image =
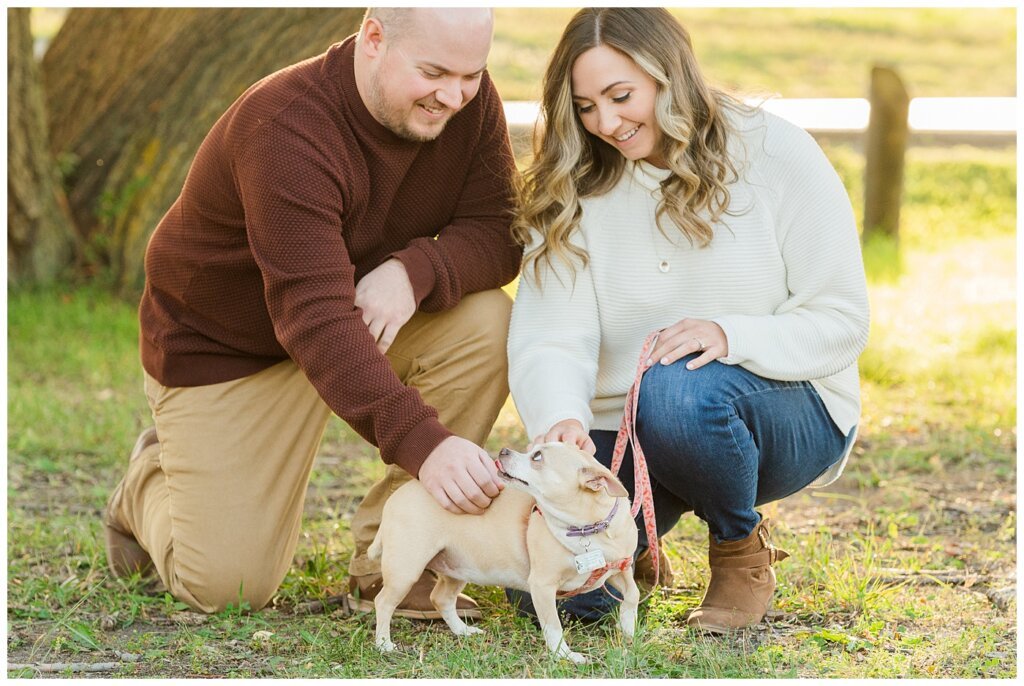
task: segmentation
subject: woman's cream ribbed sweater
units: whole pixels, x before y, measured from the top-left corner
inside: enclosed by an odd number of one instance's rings
[[[863,263],[852,209],[842,182],[814,140],[805,131],[769,113],[760,111],[731,117],[738,130],[729,143],[742,178],[729,185],[730,209],[714,226],[714,238],[706,248],[694,248],[665,217],[667,239],[654,224],[660,182],[669,173],[645,163],[628,164],[618,184],[607,194],[582,200],[582,222],[571,239],[590,256],[586,267],[576,264],[575,276],[563,263],[540,267],[541,289],[527,270],[520,281],[509,336],[510,388],[531,439],[561,420],[575,417],[587,429],[617,429],[645,335],[688,317],[718,322],[727,336],[730,355],[719,362],[739,365],[759,375],[778,380],[811,380],[840,431],[847,435],[859,420],[860,400],[857,360],[867,341],[869,314]]]

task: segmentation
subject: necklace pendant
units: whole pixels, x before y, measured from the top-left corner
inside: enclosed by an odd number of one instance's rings
[[[661,260],[658,267],[662,273],[666,273],[670,271],[670,263],[666,260]]]

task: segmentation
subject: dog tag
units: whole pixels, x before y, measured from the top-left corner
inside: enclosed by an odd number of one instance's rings
[[[575,567],[579,573],[586,573],[606,566],[606,561],[601,549],[586,552],[574,557]]]

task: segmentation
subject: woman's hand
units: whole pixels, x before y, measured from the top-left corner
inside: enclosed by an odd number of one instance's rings
[[[728,342],[724,332],[719,325],[711,321],[695,319],[684,319],[661,331],[647,363],[648,368],[656,362],[667,366],[692,353],[700,352],[704,353],[687,363],[687,369],[694,370],[714,360],[729,355]]]
[[[580,422],[574,419],[561,420],[550,428],[546,434],[535,437],[531,443],[531,447],[545,443],[558,441],[574,445],[591,455],[595,454],[597,448]]]

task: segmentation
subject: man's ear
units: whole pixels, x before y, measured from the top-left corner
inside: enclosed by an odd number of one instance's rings
[[[580,471],[582,485],[586,488],[595,492],[604,488],[612,497],[628,497],[628,492],[618,479],[609,471],[603,468],[583,467]]]
[[[384,30],[380,21],[374,17],[370,17],[365,20],[361,28],[358,40],[359,46],[363,53],[369,57],[374,58],[380,55],[383,48],[382,44],[384,39]]]

